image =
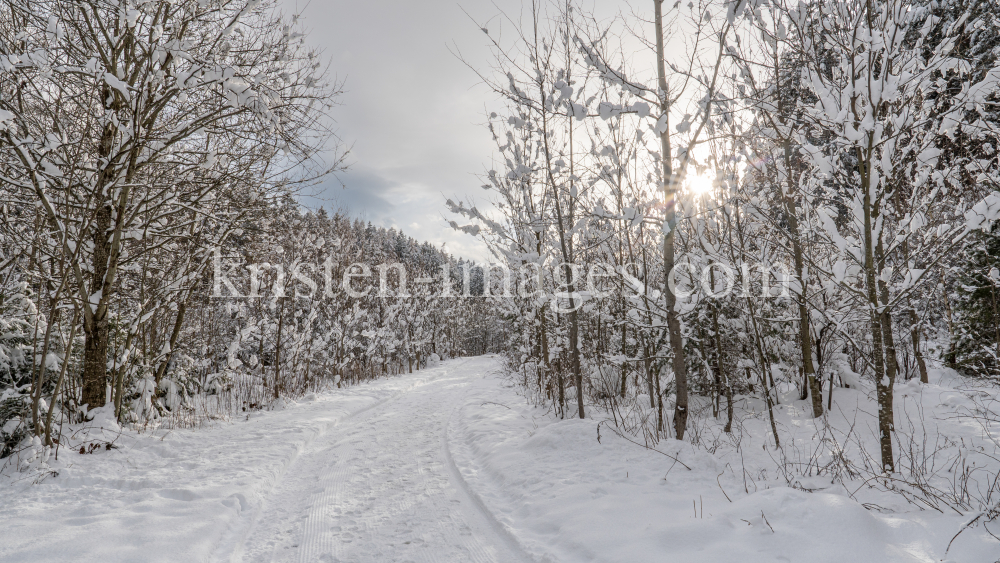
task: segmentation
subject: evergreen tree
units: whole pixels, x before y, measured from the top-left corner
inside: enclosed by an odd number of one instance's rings
[[[970,375],[995,378],[1000,377],[1000,225],[995,224],[989,231],[979,234],[966,246],[957,278],[957,294],[954,346],[957,369]]]

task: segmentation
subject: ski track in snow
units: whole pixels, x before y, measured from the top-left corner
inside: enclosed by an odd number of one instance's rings
[[[526,562],[531,561],[504,526],[498,522],[464,480],[449,449],[447,426],[459,406],[479,393],[487,393],[490,386],[480,384],[468,375],[483,372],[495,365],[491,359],[481,358],[446,364],[423,373],[424,378],[409,389],[345,417],[311,441],[278,478],[258,511],[254,512],[231,548],[224,543],[213,559],[221,561],[268,562],[379,562],[402,561]]]

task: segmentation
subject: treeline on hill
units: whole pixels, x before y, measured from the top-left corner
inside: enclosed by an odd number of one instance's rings
[[[241,405],[256,408],[284,395],[295,396],[322,383],[354,383],[386,375],[415,371],[438,359],[498,351],[505,340],[501,325],[481,322],[487,305],[481,296],[481,270],[426,243],[420,243],[394,229],[379,228],[339,213],[329,215],[324,211],[304,213],[292,204],[283,209],[276,208],[258,227],[242,231],[218,255],[213,275],[204,279],[182,328],[181,357],[172,356],[173,342],[163,344],[172,370],[171,385],[185,381],[197,392],[213,385],[214,378],[222,376],[224,384],[246,386]],[[163,381],[149,381],[150,390],[163,389]],[[161,334],[175,334],[171,327],[160,327]]]
[[[543,295],[502,300],[510,322],[509,363],[526,390],[561,415],[585,417],[587,408],[599,408],[618,425],[654,440],[693,433],[690,416],[717,417],[727,433],[733,429],[734,396],[754,398],[769,418],[774,443],[779,439],[773,409],[794,388],[818,418],[831,407],[834,388],[872,386],[877,405],[875,473],[903,470],[916,472],[919,462],[901,448],[893,411],[893,388],[900,380],[928,381],[928,363],[940,361],[987,381],[1000,379],[999,232],[990,226],[1000,212],[1000,96],[1000,23],[991,3],[965,0],[731,1],[650,2],[643,14],[606,19],[590,15],[575,2],[538,3],[520,20],[505,19],[503,36],[482,25],[496,50],[495,71],[480,76],[505,103],[487,117],[498,154],[482,185],[495,210],[449,202],[452,212],[472,222],[458,227],[481,237],[509,269],[543,270]]]
[[[465,264],[397,233],[354,223],[341,214],[303,213],[292,203],[296,192],[343,167],[344,150],[324,124],[340,90],[292,20],[281,18],[274,1],[246,0],[83,0],[14,1],[0,5],[0,431],[0,458],[24,446],[37,453],[56,443],[61,425],[100,415],[139,425],[161,416],[211,415],[263,407],[275,398],[326,385],[350,383],[421,366],[431,354],[481,353],[499,342],[496,324],[464,325],[477,306],[474,300],[439,301],[416,290],[415,276],[458,276]],[[294,273],[296,262],[313,264],[310,276],[318,286],[328,259],[334,278],[350,263],[400,262],[409,276],[409,298],[374,291],[353,299],[343,291],[317,294]],[[234,288],[252,274],[260,297],[235,297],[216,275],[216,264]]]

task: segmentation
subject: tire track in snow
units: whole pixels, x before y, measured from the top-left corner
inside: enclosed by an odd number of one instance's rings
[[[254,511],[252,521],[243,523],[239,544],[222,554],[232,561],[301,562],[362,562],[405,561],[493,563],[526,563],[533,560],[465,481],[452,454],[448,433],[455,414],[454,405],[463,404],[483,388],[476,383],[493,362],[471,359],[430,369],[425,377],[388,398],[370,404],[326,425],[323,433],[312,436],[284,467]]]
[[[243,509],[229,529],[229,533],[220,541],[209,560],[214,561],[238,561],[244,553],[247,543],[256,529],[262,515],[269,505],[269,501],[281,484],[289,471],[311,446],[315,441],[343,423],[348,422],[378,407],[382,406],[398,399],[414,389],[440,379],[452,369],[464,365],[469,359],[457,364],[447,364],[441,368],[441,373],[433,374],[417,379],[410,385],[383,399],[379,399],[361,408],[319,425],[293,453],[277,468],[267,474],[253,492],[260,499],[250,511]],[[243,494],[238,494],[237,498],[241,506],[247,503]]]
[[[347,464],[334,463],[335,470],[328,474],[321,482],[322,491],[313,498],[304,528],[303,537],[319,537],[318,545],[303,541],[299,560],[305,562],[317,561],[321,554],[335,552],[335,545],[326,534],[322,531],[324,520],[325,509],[333,504],[333,500],[342,496],[346,486],[346,481],[349,473]]]
[[[472,488],[462,475],[460,470],[454,460],[449,441],[449,427],[452,419],[451,415],[444,426],[444,431],[442,435],[442,449],[452,480],[468,501],[468,505],[473,507],[480,518],[507,549],[509,553],[510,560],[521,563],[534,562],[533,558],[527,553],[511,532],[508,527],[498,520],[494,513],[487,507],[481,498]],[[452,416],[462,408],[457,406],[452,412]]]
[[[467,384],[462,377],[441,377],[400,402],[398,411],[383,412],[368,419],[365,427],[354,426],[353,431],[364,435],[369,430],[369,443],[345,456],[340,470],[325,479],[323,491],[313,496],[298,545],[298,561],[386,561],[390,560],[495,562],[494,551],[480,541],[461,513],[455,511],[456,495],[441,455],[438,427],[448,422],[440,403],[448,403],[452,394],[449,389],[461,390]],[[330,484],[339,481],[336,492]],[[343,473],[350,465],[349,477]]]

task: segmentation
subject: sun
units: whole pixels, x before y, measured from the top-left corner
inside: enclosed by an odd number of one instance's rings
[[[696,174],[688,176],[685,180],[685,187],[688,192],[696,196],[700,196],[708,194],[713,191],[715,182],[713,178],[706,174]]]

